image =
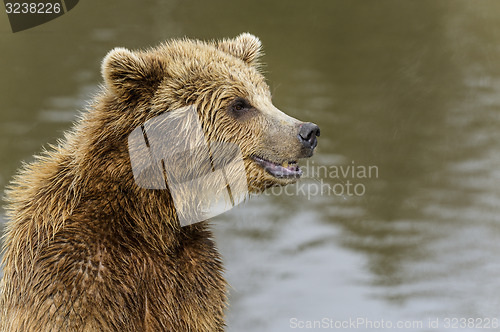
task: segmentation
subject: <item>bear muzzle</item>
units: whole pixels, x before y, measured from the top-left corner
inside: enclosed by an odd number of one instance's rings
[[[312,156],[314,148],[316,147],[318,142],[316,138],[320,136],[320,129],[317,125],[313,123],[307,122],[308,123],[303,123],[299,125],[299,131],[297,136],[302,145],[303,149],[307,155],[304,157],[308,157]]]
[[[253,155],[250,157],[270,174],[277,178],[300,178],[302,174],[302,171],[298,165],[297,160],[298,159],[311,157],[318,143],[317,137],[320,136],[320,129],[316,124],[308,122],[306,123],[301,123],[297,126],[298,130],[297,136],[300,146],[299,152],[296,156],[296,159],[292,159],[283,161],[274,161],[263,156]]]

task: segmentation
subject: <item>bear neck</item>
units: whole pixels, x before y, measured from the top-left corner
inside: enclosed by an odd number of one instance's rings
[[[130,173],[117,176],[112,170],[106,169],[97,175],[95,169],[91,172],[93,177],[92,186],[85,188],[78,207],[74,212],[79,213],[84,213],[90,218],[101,221],[100,229],[105,229],[110,236],[120,240],[121,244],[127,246],[146,246],[150,249],[160,253],[174,251],[183,245],[183,241],[189,234],[204,233],[206,226],[205,222],[187,227],[181,227],[178,220],[173,200],[168,189],[157,190],[143,189],[132,183],[133,179],[129,178]],[[88,178],[91,174],[82,174],[81,178]],[[106,202],[104,209],[101,202]],[[95,186],[98,182],[101,186]]]
[[[134,181],[127,145],[128,130],[119,128],[129,128],[134,125],[114,116],[111,119],[109,113],[91,112],[75,126],[74,130],[66,137],[66,141],[56,152],[58,163],[57,173],[51,178],[66,195],[57,195],[65,201],[53,202],[53,206],[58,206],[57,211],[72,211],[70,215],[60,215],[61,222],[55,224],[50,233],[54,234],[66,219],[88,220],[99,230],[104,230],[111,236],[120,240],[122,245],[143,246],[158,252],[177,250],[186,238],[194,238],[204,241],[211,236],[208,231],[206,221],[185,227],[180,227],[173,200],[168,189],[156,190],[140,188]],[[114,123],[113,128],[106,128],[110,123]],[[55,215],[51,213],[47,218],[51,218]],[[46,188],[51,188],[55,185],[47,185]]]

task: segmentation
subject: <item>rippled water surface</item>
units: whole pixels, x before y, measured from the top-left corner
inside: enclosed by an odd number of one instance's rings
[[[265,47],[264,66],[277,106],[294,117],[320,124],[321,130],[319,149],[307,166],[308,176],[286,191],[272,190],[213,220],[217,241],[225,261],[227,278],[231,285],[228,331],[289,331],[295,322],[327,319],[344,320],[363,318],[375,321],[422,321],[423,326],[406,329],[416,331],[446,331],[445,317],[500,318],[500,129],[500,2],[494,1],[384,1],[258,1],[242,3],[234,1],[94,2],[82,2],[65,16],[37,28],[12,35],[5,16],[0,16],[1,75],[0,122],[0,188],[5,186],[19,165],[49,143],[55,143],[96,91],[100,82],[100,60],[113,46],[148,47],[168,38],[184,36],[211,39],[234,36],[246,30],[260,36]],[[428,327],[428,320],[440,319],[438,327]],[[480,331],[479,326],[467,326],[460,331]],[[357,172],[372,167],[372,176]],[[355,167],[356,173],[343,174],[347,167]],[[361,325],[356,331],[376,330]]]

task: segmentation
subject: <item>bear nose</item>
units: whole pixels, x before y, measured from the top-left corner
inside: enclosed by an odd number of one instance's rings
[[[317,136],[320,136],[320,129],[316,124],[308,122],[309,123],[304,123],[300,125],[298,137],[302,144],[307,148],[314,149],[317,145]]]

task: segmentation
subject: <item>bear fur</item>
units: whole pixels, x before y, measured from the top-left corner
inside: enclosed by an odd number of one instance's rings
[[[293,183],[298,177],[282,177],[267,171],[265,166],[297,172],[296,160],[310,156],[316,144],[305,144],[297,136],[303,123],[284,114],[272,105],[269,89],[259,69],[261,42],[251,34],[243,34],[233,39],[210,42],[186,39],[170,41],[150,50],[135,51],[119,48],[110,51],[102,63],[103,87],[93,103],[61,141],[23,168],[13,181],[7,193],[9,221],[4,239],[3,276],[0,285],[0,332],[89,331],[177,331],[223,331],[226,302],[226,283],[222,275],[223,267],[206,221],[180,228],[169,190],[143,189],[134,182],[126,139],[133,129],[160,114],[189,105],[195,106],[207,139],[238,144],[242,152],[250,192],[259,192],[271,186]]]

